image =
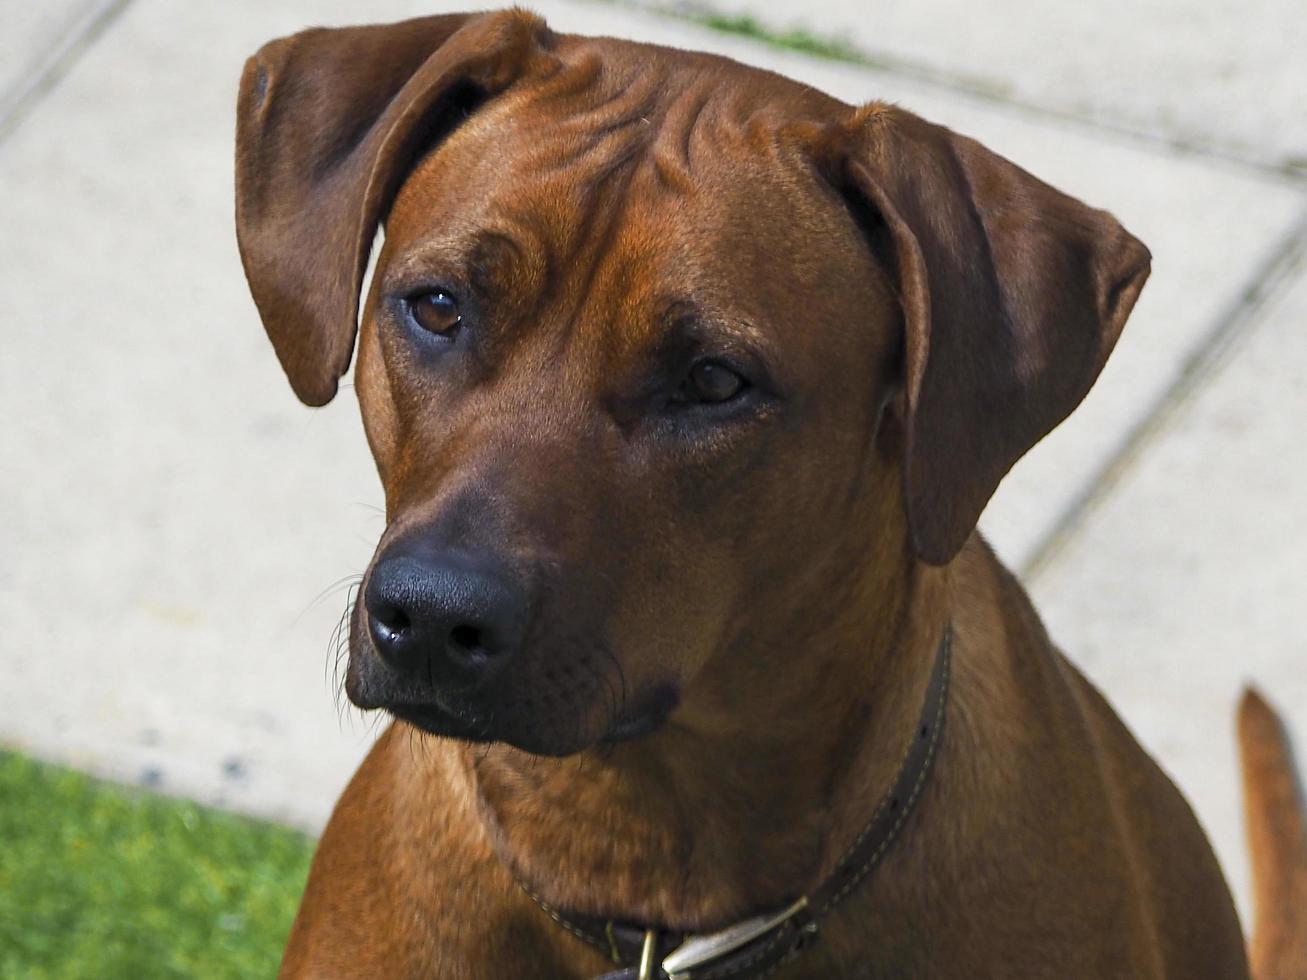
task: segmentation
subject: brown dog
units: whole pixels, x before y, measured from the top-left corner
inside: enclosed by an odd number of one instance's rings
[[[362,318],[356,389],[386,495],[388,523],[354,612],[346,689],[352,702],[396,716],[340,801],[318,851],[282,971],[296,977],[582,978],[618,968],[621,976],[749,977],[1246,976],[1244,943],[1222,875],[1188,806],[1092,687],[1054,650],[1021,589],[973,531],[980,511],[1009,467],[1077,405],[1102,367],[1148,274],[1149,252],[1110,216],[1071,200],[971,141],[882,104],[855,110],[798,83],[712,56],[553,33],[528,13],[510,12],[305,33],[267,45],[246,67],[238,110],[237,223],[250,288],[295,392],[310,405],[330,400],[351,358],[362,278],[377,227],[386,235]],[[670,952],[690,933],[717,945],[688,968]]]

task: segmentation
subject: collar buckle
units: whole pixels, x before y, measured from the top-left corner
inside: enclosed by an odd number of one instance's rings
[[[780,912],[757,916],[714,933],[691,936],[663,960],[662,968],[670,980],[692,980],[692,971],[710,964],[780,928],[796,917],[802,917],[796,927],[805,943],[816,930],[816,922],[809,910],[808,898],[804,896]]]

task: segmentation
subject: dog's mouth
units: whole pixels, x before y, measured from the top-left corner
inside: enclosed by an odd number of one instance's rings
[[[495,741],[485,724],[477,719],[458,716],[433,703],[427,704],[400,704],[387,706],[386,710],[395,718],[429,734],[477,743]]]
[[[662,728],[679,702],[679,692],[673,684],[661,684],[654,687],[635,704],[619,714],[600,741],[607,744],[635,740],[649,735]]]
[[[545,732],[519,732],[501,731],[474,712],[454,712],[435,702],[388,704],[384,709],[394,717],[428,734],[474,743],[506,742],[526,751],[549,756],[567,756],[583,750],[590,744],[611,745],[640,739],[655,733],[663,727],[679,702],[679,695],[673,685],[658,685],[636,703],[617,715],[604,733],[586,745],[567,738],[548,737]],[[567,725],[547,726],[557,733],[567,730]]]
[[[578,659],[554,658],[540,676],[515,674],[511,670],[490,683],[463,689],[442,687],[425,679],[402,674],[388,667],[377,654],[356,613],[344,690],[352,704],[367,711],[380,709],[423,733],[473,743],[502,742],[533,754],[558,757],[572,755],[596,745],[607,745],[645,738],[662,728],[680,701],[678,685],[666,682],[647,683],[628,695],[620,670],[606,675],[603,669],[613,656],[592,651]]]
[[[477,718],[454,713],[434,703],[387,705],[385,710],[394,717],[428,734],[474,743],[505,741],[525,750],[546,755],[567,755],[585,749],[586,745],[567,745],[543,744],[536,738],[513,737],[505,733],[492,731],[491,726]],[[604,734],[597,739],[597,743],[608,745],[640,739],[656,732],[664,726],[680,699],[673,687],[659,687],[638,706],[617,716]]]

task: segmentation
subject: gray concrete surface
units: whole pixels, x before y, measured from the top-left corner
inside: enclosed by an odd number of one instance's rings
[[[993,0],[982,5],[961,0],[893,0],[872,5],[859,0],[827,0],[819,5],[803,0],[638,0],[659,9],[746,16],[776,31],[797,29],[822,39],[834,40],[901,74],[930,79],[946,87],[1144,135],[1178,148],[1216,156],[1227,155],[1273,169],[1307,173],[1307,96],[1302,73],[1303,52],[1307,49],[1307,17],[1299,0],[1105,0],[1074,4],[1021,0]]]
[[[0,0],[0,99],[0,137],[17,122],[28,106],[35,103],[58,80],[86,46],[109,24],[125,0]]]
[[[98,38],[69,43],[87,16],[72,2],[24,22],[27,50],[72,51],[12,129],[0,132],[0,303],[7,327],[0,379],[0,601],[0,742],[97,772],[316,828],[371,739],[368,721],[335,705],[329,643],[350,576],[360,572],[381,529],[378,492],[349,390],[326,410],[301,409],[285,385],[243,286],[231,227],[231,140],[235,84],[243,59],[266,39],[309,25],[391,19],[443,8],[441,3],[346,0],[282,3],[134,0],[117,10]],[[1097,108],[1117,82],[1059,64],[1054,47],[1088,64],[1110,66],[1120,53],[1073,14],[1034,68],[1064,117],[928,77],[910,65],[879,70],[813,59],[628,8],[554,0],[533,4],[559,28],[710,49],[802,78],[853,102],[884,97],[975,136],[1072,193],[1112,210],[1155,251],[1155,273],[1106,373],[1082,409],[1013,471],[981,523],[1012,564],[1027,567],[1056,639],[1096,679],[1193,800],[1243,898],[1246,894],[1231,721],[1240,682],[1254,678],[1282,705],[1307,740],[1302,629],[1296,629],[1307,528],[1301,505],[1307,462],[1291,440],[1303,413],[1303,259],[1307,179],[1269,171],[1264,156],[1307,141],[1306,124],[1287,119],[1248,153],[1225,113],[1213,112],[1189,151],[1168,146],[1183,131],[1154,121],[1190,112],[1184,87],[1142,86],[1138,136],[1102,126]],[[920,26],[901,10],[904,35],[962,76],[976,58],[1016,73],[1014,53],[1034,41]],[[1289,80],[1303,92],[1307,67],[1282,59],[1243,65],[1247,46],[1211,33],[1206,42],[1263,80],[1273,109]],[[1153,34],[1159,66],[1188,64]],[[1038,31],[1042,14],[1011,20],[1011,35]],[[1193,92],[1216,91],[1205,67],[1189,80]],[[1142,21],[1162,17],[1163,0],[1146,0]],[[807,24],[836,24],[837,5]]]
[[[0,101],[3,106],[41,69],[42,63],[74,33],[74,26],[87,10],[95,5],[94,0],[52,0],[46,3],[27,3],[20,0],[3,0],[0,4],[0,24],[4,24],[4,31],[0,33]]]

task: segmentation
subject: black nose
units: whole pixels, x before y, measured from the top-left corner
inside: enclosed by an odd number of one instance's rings
[[[518,648],[525,619],[525,600],[507,576],[459,556],[419,557],[403,555],[383,559],[373,568],[364,597],[372,639],[381,657],[396,670],[436,684],[472,685],[498,671]]]

